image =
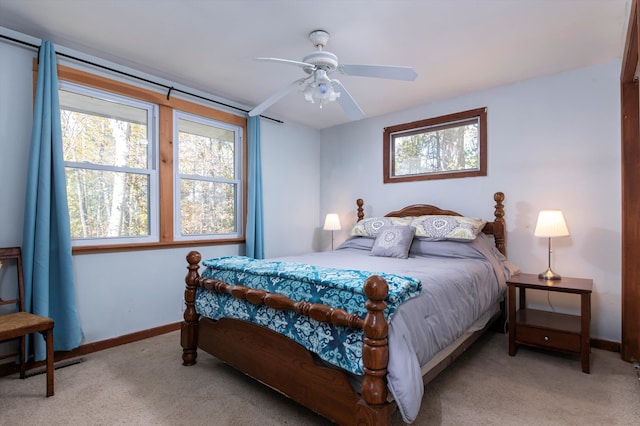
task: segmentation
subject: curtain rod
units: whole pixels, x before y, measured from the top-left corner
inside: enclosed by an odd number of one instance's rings
[[[211,99],[170,86],[129,73],[72,56],[61,52],[56,52],[57,55],[80,62],[119,74],[168,89],[167,95],[167,99],[169,99],[172,92],[177,92],[203,100],[210,102],[243,112],[248,113],[249,111],[235,106]],[[35,49],[39,50],[40,46],[21,40],[0,34],[0,38],[31,47]],[[260,115],[260,117],[279,123],[283,123],[283,121],[269,117]]]

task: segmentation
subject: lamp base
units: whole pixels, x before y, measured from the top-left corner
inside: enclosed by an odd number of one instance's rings
[[[539,274],[538,277],[539,279],[550,280],[560,280],[561,276],[560,275],[555,273],[551,268],[548,268],[547,270]]]

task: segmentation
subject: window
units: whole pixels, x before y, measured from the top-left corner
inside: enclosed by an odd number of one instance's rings
[[[424,120],[384,128],[383,151],[384,183],[478,176],[486,176],[486,108],[472,110]]]
[[[214,235],[221,238],[238,235],[239,223],[235,212],[240,211],[241,177],[241,146],[240,129],[236,126],[232,126],[177,111],[174,114],[176,126],[174,161],[177,165],[175,196],[176,219],[175,230],[176,239],[192,239],[207,235]]]
[[[202,244],[242,241],[244,237],[245,199],[245,146],[246,118],[227,113],[179,99],[167,99],[166,95],[58,65],[61,118],[71,230],[75,252],[96,252],[197,243]]]
[[[71,235],[75,245],[93,245],[108,241],[112,243],[149,242],[157,240],[158,230],[157,197],[158,185],[155,142],[157,132],[154,125],[157,121],[157,109],[155,105],[134,100],[89,88],[62,82],[59,91],[63,148],[66,175]]]

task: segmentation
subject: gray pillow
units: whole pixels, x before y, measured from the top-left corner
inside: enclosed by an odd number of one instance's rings
[[[413,239],[415,232],[415,228],[411,226],[399,225],[392,225],[388,226],[383,226],[379,231],[371,250],[371,255],[384,257],[407,258]]]
[[[355,236],[349,238],[336,248],[336,250],[345,249],[356,249],[366,251],[370,251],[375,241],[375,238],[365,237],[359,236]]]
[[[409,253],[412,257],[427,256],[434,256],[452,258],[467,258],[484,259],[485,257],[476,247],[478,242],[483,238],[477,238],[474,240],[436,240],[429,238],[419,237],[416,235],[413,240]],[[482,237],[482,233],[479,237]]]

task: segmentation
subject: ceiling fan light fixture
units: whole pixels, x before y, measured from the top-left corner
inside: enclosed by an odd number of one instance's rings
[[[326,104],[334,101],[340,96],[340,92],[335,91],[325,70],[317,69],[315,73],[313,82],[308,83],[304,91],[304,95],[306,100],[312,103],[319,103],[321,109]]]

